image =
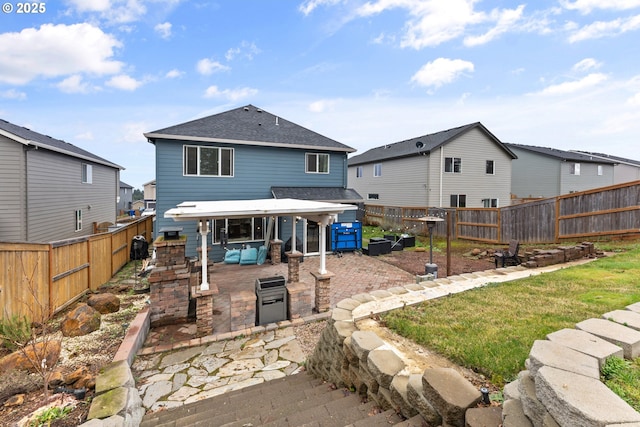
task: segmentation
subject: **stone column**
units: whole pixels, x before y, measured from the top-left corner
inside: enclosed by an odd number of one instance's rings
[[[318,272],[311,272],[315,279],[315,311],[319,313],[328,311],[331,307],[330,294],[330,284],[331,278],[335,275],[332,273],[327,271],[325,274],[321,274]]]
[[[197,336],[205,336],[213,333],[213,296],[218,293],[214,290],[199,290],[197,286],[192,289],[192,296],[196,301],[196,316]]]
[[[287,252],[288,262],[288,278],[287,283],[299,282],[299,268],[300,260],[304,255],[300,252]]]
[[[270,241],[270,254],[271,262],[274,266],[281,263],[281,256],[282,240],[276,239],[274,239]]]

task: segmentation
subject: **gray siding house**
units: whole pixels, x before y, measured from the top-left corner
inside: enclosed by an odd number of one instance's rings
[[[129,210],[133,209],[133,187],[130,185],[120,181],[119,186],[119,194],[117,204],[117,211],[119,215],[126,214]]]
[[[576,150],[576,152],[596,158],[615,162],[613,173],[613,183],[618,184],[638,180],[640,180],[640,161],[610,155],[601,153],[596,153]]]
[[[510,204],[511,162],[517,157],[502,142],[480,123],[471,124],[374,148],[350,158],[348,162],[348,179],[353,188],[363,196],[368,204],[405,207],[498,207]]]
[[[201,244],[196,222],[175,223],[171,218],[163,218],[166,211],[185,201],[249,200],[253,199],[286,198],[347,203],[362,202],[361,197],[347,186],[347,157],[354,149],[254,106],[249,105],[239,108],[144,134],[150,143],[155,145],[156,163],[156,234],[166,226],[181,226],[187,237],[186,256],[195,256]],[[256,217],[211,222],[210,229],[211,260],[218,261],[224,257],[225,249],[245,244],[260,245],[267,239],[268,218]],[[301,251],[307,255],[319,252],[319,224],[304,220],[303,226],[297,226],[297,242],[302,242]],[[290,218],[279,218],[273,227],[277,237],[286,242],[291,235]],[[347,211],[339,217],[339,221],[355,221],[355,211]],[[221,244],[220,236],[223,231],[227,233],[228,245]]]
[[[553,197],[574,192],[582,191],[614,184],[614,167],[616,162],[580,153],[550,148],[507,143],[506,145],[519,157],[513,163],[512,191],[514,198],[519,199],[544,198]]]
[[[109,222],[116,223],[116,206],[119,189],[119,174],[121,167],[71,144],[5,121],[0,119],[0,241],[47,242],[93,234],[93,223]]]

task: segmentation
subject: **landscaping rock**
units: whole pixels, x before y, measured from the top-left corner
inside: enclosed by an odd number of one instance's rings
[[[425,370],[422,379],[424,395],[442,417],[444,424],[459,427],[464,427],[465,419],[465,413],[467,409],[473,407],[481,400],[482,396],[479,390],[478,390],[456,370],[451,368],[435,368]]]
[[[529,367],[532,377],[536,375],[537,370],[544,366],[550,366],[583,375],[598,379],[599,377],[599,367],[597,359],[564,346],[555,342],[544,340],[536,340],[533,345],[529,355]]]
[[[640,355],[640,332],[608,320],[600,319],[588,319],[576,324],[576,328],[588,332],[623,348],[624,357],[628,359],[634,359]]]
[[[508,400],[503,403],[502,413],[503,427],[533,427],[533,425],[524,413],[521,401],[513,399],[512,400]]]
[[[547,339],[596,358],[601,369],[607,358],[614,356],[623,359],[623,349],[590,333],[576,329],[565,328],[547,335]]]
[[[37,372],[34,362],[39,368],[41,360],[46,359],[48,368],[55,366],[59,358],[61,350],[61,342],[56,340],[52,340],[47,342],[40,342],[33,345],[27,345],[23,351],[17,351],[0,359],[0,372],[7,372],[14,369],[32,372]]]
[[[466,411],[465,420],[465,427],[476,427],[499,426],[502,420],[502,409],[499,407],[482,407],[478,408],[472,408]]]
[[[100,328],[101,322],[101,315],[98,311],[86,304],[81,304],[66,315],[61,325],[61,330],[64,337],[73,337],[86,335]]]
[[[91,307],[92,307],[102,314],[113,313],[119,311],[120,307],[120,299],[115,295],[111,293],[100,293],[98,294],[94,294],[89,297],[87,303]]]

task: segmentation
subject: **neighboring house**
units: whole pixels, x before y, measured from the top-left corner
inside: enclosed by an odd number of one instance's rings
[[[365,198],[368,204],[407,207],[498,207],[510,204],[511,162],[517,157],[503,143],[480,123],[471,124],[374,148],[350,158],[348,162],[348,177],[350,185]]]
[[[586,151],[575,150],[575,151],[598,159],[602,159],[616,162],[613,173],[613,183],[616,184],[639,180],[640,180],[640,161],[619,157],[601,153],[585,152]]]
[[[5,121],[0,119],[0,241],[48,242],[93,234],[95,223],[116,222],[116,207],[119,188],[119,173],[123,168],[71,144]]]
[[[144,204],[144,208],[155,209],[156,199],[156,180],[153,180],[143,184]]]
[[[145,204],[144,200],[137,200],[132,202],[132,209],[136,211],[137,212],[142,212],[145,208]]]
[[[511,186],[514,199],[546,198],[610,185],[614,184],[614,167],[617,162],[579,153],[551,148],[508,143],[504,144],[519,157],[513,163],[513,172]]]
[[[245,200],[275,198],[295,198],[309,200],[354,203],[363,201],[357,193],[347,188],[347,157],[354,149],[251,105],[144,134],[156,147],[156,234],[165,226],[181,226],[187,238],[186,256],[195,256],[200,245],[196,222],[175,223],[171,218],[164,218],[164,212],[185,201]],[[229,247],[242,244],[260,245],[268,239],[269,219],[262,217],[249,218],[235,218],[212,222],[210,238],[212,247],[211,260],[221,260],[225,252],[225,245],[221,243],[221,234],[225,232]],[[319,228],[317,223],[302,219],[302,226],[297,225],[297,242],[302,244],[300,249],[306,254],[319,253]],[[280,218],[273,225],[274,235],[286,242],[292,233],[291,218]],[[339,221],[355,221],[355,211],[348,211],[340,216]]]
[[[124,214],[133,209],[133,187],[130,185],[120,181],[119,186],[119,194],[117,206],[117,211],[119,215]]]

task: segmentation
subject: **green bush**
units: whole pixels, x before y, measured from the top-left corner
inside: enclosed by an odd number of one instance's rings
[[[17,350],[19,346],[23,346],[28,342],[32,335],[31,323],[27,320],[26,316],[13,315],[9,319],[0,319],[0,338],[2,341],[2,345],[11,351]]]

